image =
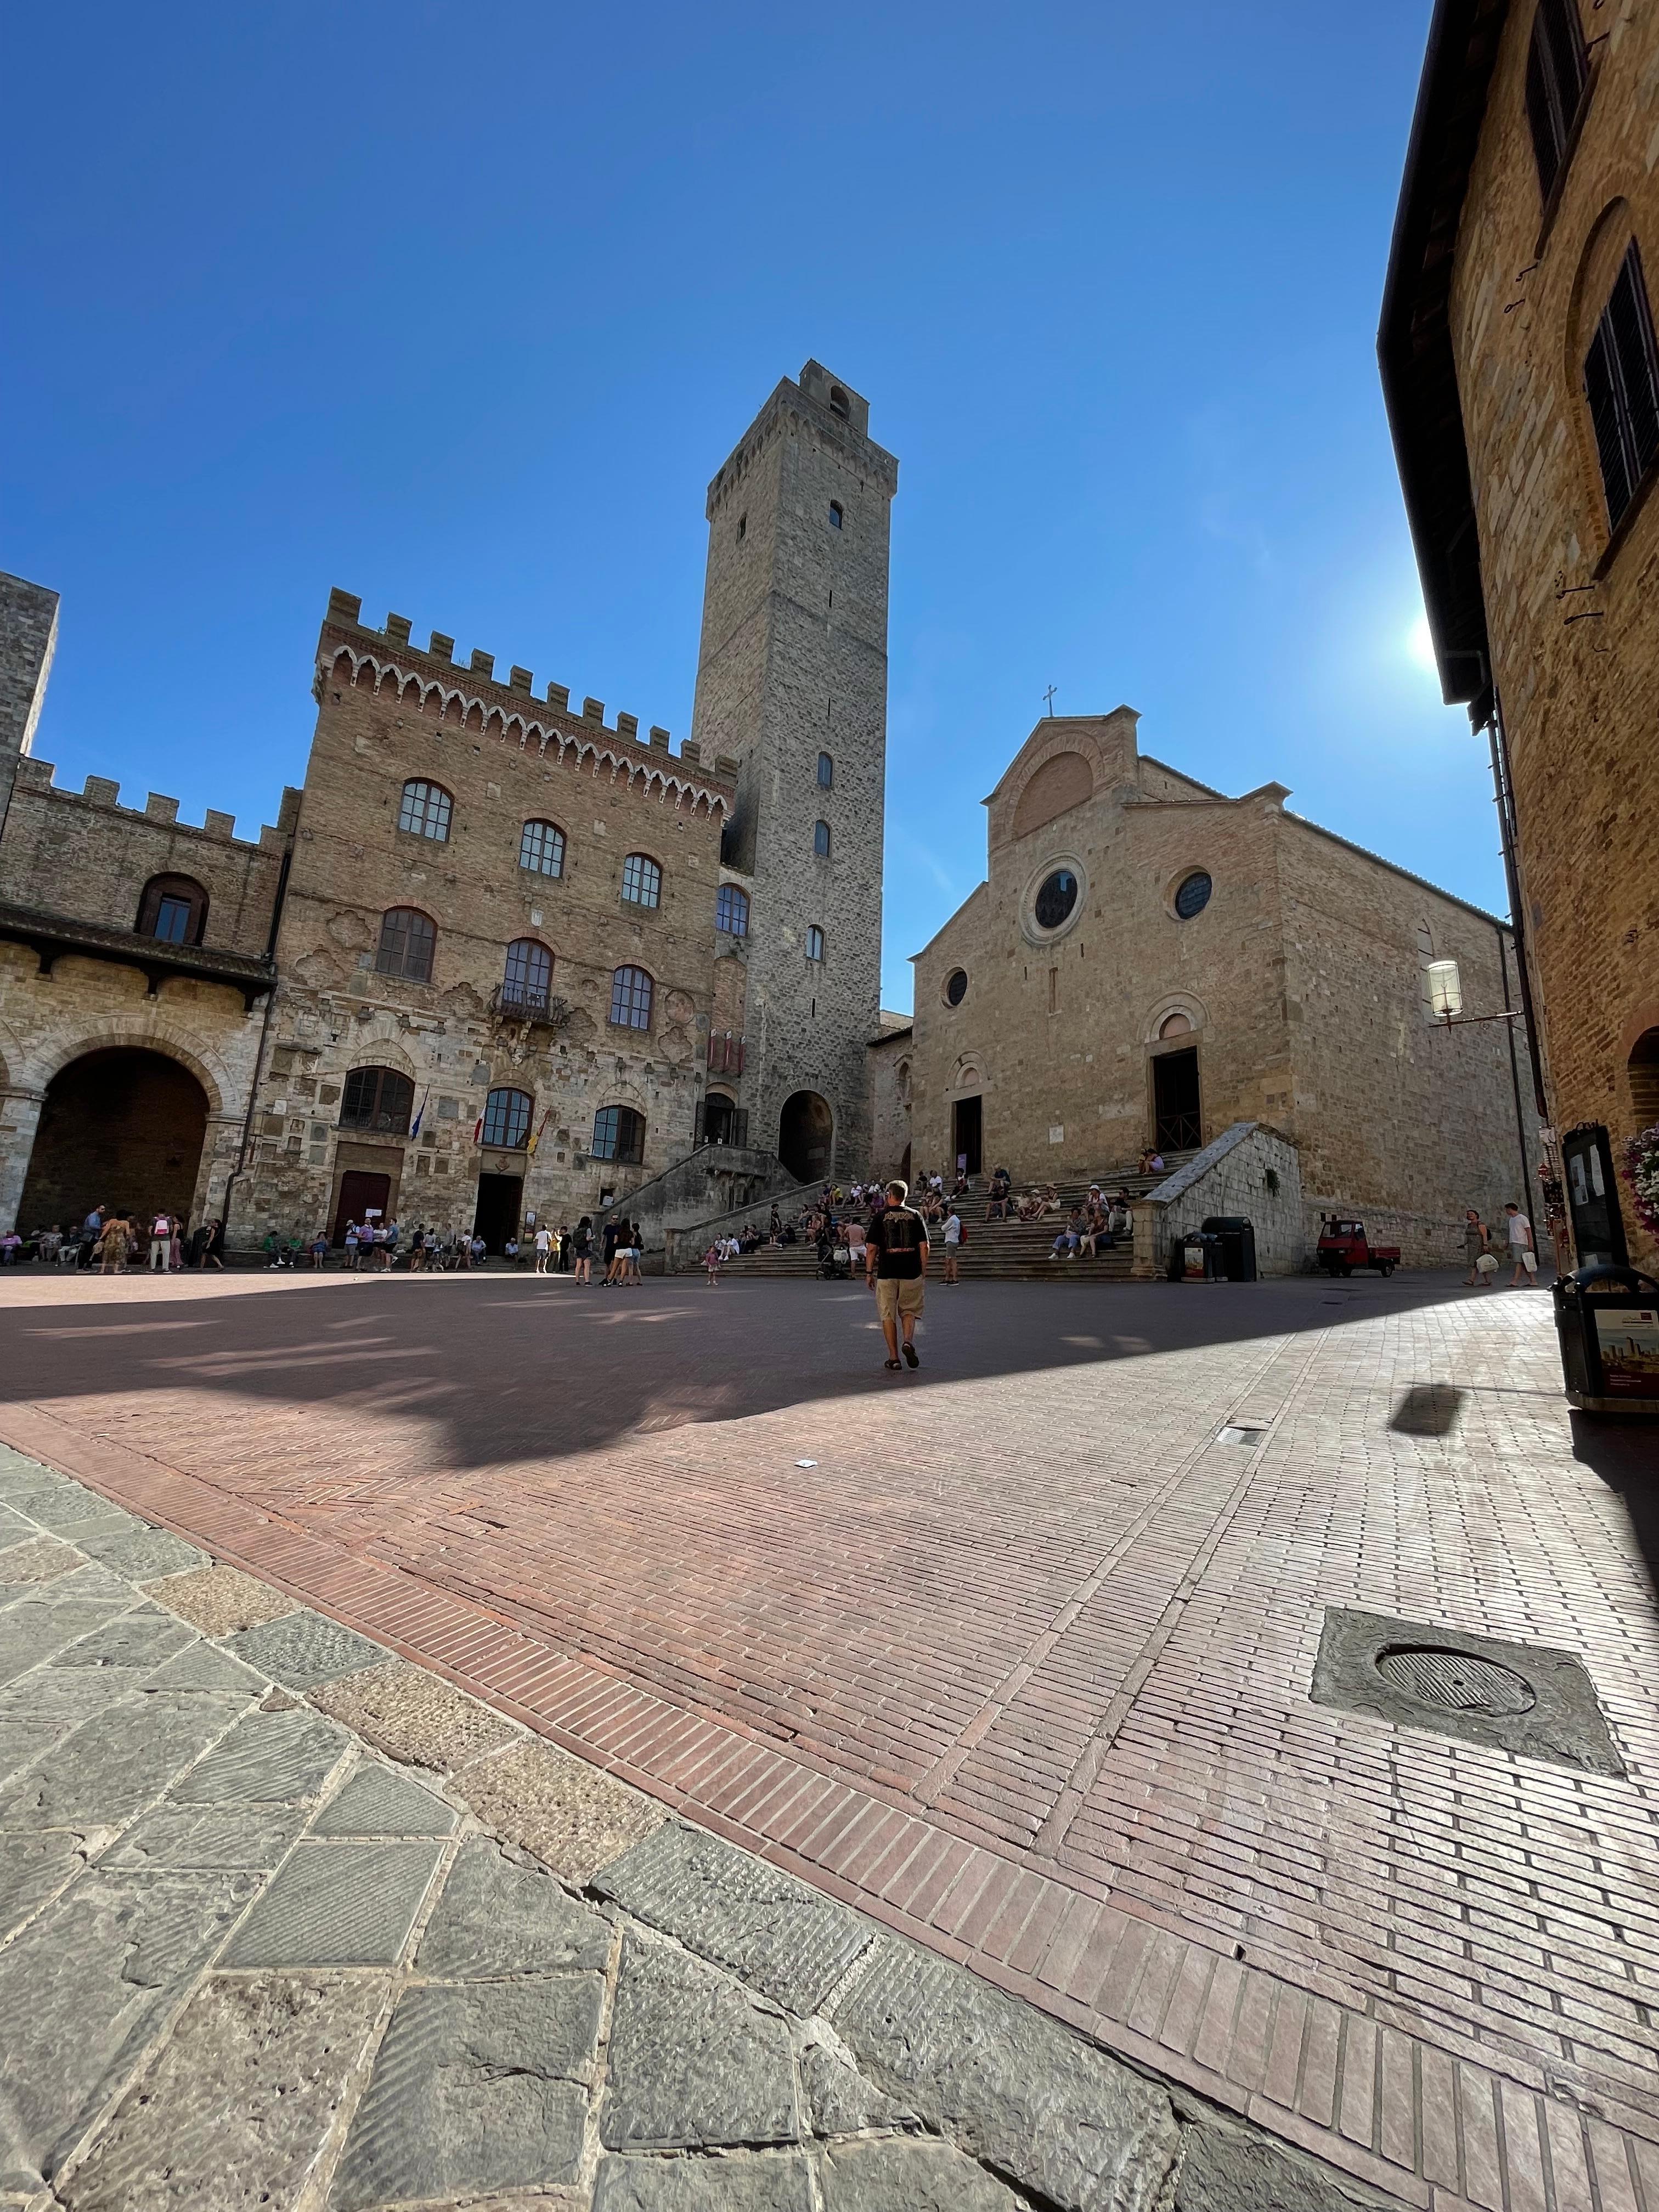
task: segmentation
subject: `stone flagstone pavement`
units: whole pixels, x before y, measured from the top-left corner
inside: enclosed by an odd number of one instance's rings
[[[393,2207],[581,2207],[591,2212],[1324,2212],[1376,2198],[1109,2056],[1090,2041],[528,1734],[447,1683],[21,1455],[0,1449],[0,2203],[72,2212],[391,2212]]]

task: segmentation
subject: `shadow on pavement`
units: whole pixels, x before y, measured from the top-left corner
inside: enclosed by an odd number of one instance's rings
[[[870,1294],[842,1285],[660,1282],[630,1291],[578,1290],[568,1279],[342,1277],[300,1296],[190,1296],[180,1283],[155,1300],[103,1297],[90,1282],[86,1300],[0,1308],[0,1404],[64,1401],[121,1399],[124,1417],[143,1413],[133,1398],[166,1393],[165,1431],[191,1418],[179,1396],[228,1395],[295,1416],[323,1406],[363,1419],[419,1418],[447,1431],[429,1455],[458,1467],[568,1457],[653,1431],[763,1414],[801,1404],[1085,1365],[1285,1335],[1459,1299],[1455,1275],[1426,1272],[1370,1285],[1292,1277],[1251,1285],[929,1285],[919,1372],[887,1375]]]
[[[1659,1424],[1642,1416],[1598,1416],[1574,1411],[1570,1413],[1573,1457],[1591,1469],[1620,1500],[1643,1559],[1651,1588],[1659,1595]]]

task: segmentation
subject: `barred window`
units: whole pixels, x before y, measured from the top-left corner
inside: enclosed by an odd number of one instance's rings
[[[415,1090],[410,1078],[393,1069],[371,1066],[350,1070],[343,1086],[339,1117],[339,1127],[394,1135],[408,1134]]]
[[[831,836],[830,827],[827,821],[820,820],[815,824],[813,849],[817,856],[830,857],[831,850]]]
[[[610,1019],[611,1025],[642,1030],[649,1029],[652,1013],[653,987],[651,976],[643,969],[632,966],[623,966],[614,972]]]
[[[552,969],[552,957],[547,947],[534,939],[516,940],[507,946],[501,994],[502,1005],[508,1009],[520,1007],[543,1013],[547,1009]]]
[[[533,1112],[533,1100],[530,1095],[514,1088],[497,1088],[489,1091],[483,1118],[482,1141],[485,1146],[508,1149],[524,1148],[526,1145]]]
[[[825,943],[824,932],[820,927],[814,925],[808,927],[806,933],[806,957],[811,962],[820,963],[823,960],[825,953]]]
[[[448,841],[452,815],[452,797],[442,787],[421,780],[410,780],[404,785],[398,822],[399,830],[442,842]]]
[[[596,1160],[639,1164],[643,1159],[645,1118],[633,1109],[616,1104],[599,1109],[595,1115],[591,1154]]]
[[[554,878],[562,877],[566,840],[562,830],[550,820],[529,820],[523,825],[519,856],[519,866]]]
[[[750,901],[747,895],[740,887],[725,884],[719,890],[717,899],[717,930],[735,937],[745,937],[748,933]]]
[[[1610,528],[1616,528],[1659,452],[1659,355],[1640,258],[1634,242],[1628,249],[1600,320],[1584,365],[1585,388],[1604,485]]]
[[[384,913],[375,966],[377,972],[425,983],[431,981],[435,948],[435,927],[429,917],[416,908],[396,908]]]
[[[662,878],[659,866],[647,855],[632,853],[624,860],[621,893],[624,901],[654,909],[659,905]]]

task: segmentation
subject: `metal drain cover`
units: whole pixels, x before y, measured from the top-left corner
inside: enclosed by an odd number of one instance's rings
[[[1327,1607],[1310,1693],[1314,1704],[1371,1717],[1405,1729],[1424,1730],[1590,1772],[1620,1778],[1626,1772],[1583,1665],[1572,1653],[1541,1645],[1516,1644],[1349,1607]]]
[[[1449,1711],[1500,1717],[1530,1712],[1538,1700],[1525,1678],[1504,1666],[1456,1651],[1429,1645],[1395,1646],[1376,1655],[1376,1670],[1390,1687],[1420,1703]]]

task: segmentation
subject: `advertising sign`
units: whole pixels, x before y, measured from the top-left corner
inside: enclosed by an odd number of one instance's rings
[[[1659,1399],[1659,1307],[1604,1306],[1598,1301],[1585,1300],[1594,1313],[1606,1395]]]

